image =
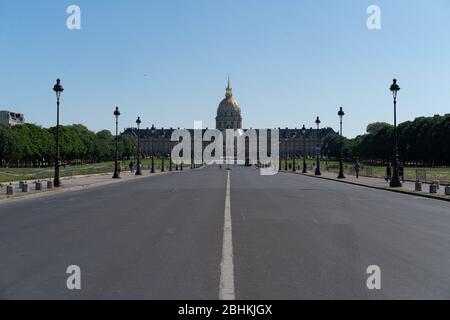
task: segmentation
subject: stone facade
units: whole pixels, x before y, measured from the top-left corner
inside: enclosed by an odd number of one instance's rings
[[[305,154],[312,157],[316,154],[317,140],[321,141],[331,134],[335,134],[334,130],[330,128],[319,129],[319,138],[317,135],[317,129],[309,128],[303,137],[302,129],[279,129],[280,140],[280,157],[292,156],[294,153],[298,156]],[[157,155],[162,155],[169,156],[173,147],[179,142],[172,142],[171,139],[173,128],[167,129],[162,128],[158,129],[153,125],[151,128],[141,129],[139,131],[135,128],[129,128],[124,132],[135,136],[139,135],[141,140],[141,153],[146,156]],[[242,119],[241,110],[239,104],[232,94],[232,90],[229,80],[225,97],[219,105],[217,110],[216,125],[217,129],[223,131],[227,129],[242,129]],[[194,129],[189,129],[190,133],[193,138]],[[204,146],[208,146],[209,142],[204,142]]]
[[[25,123],[24,115],[19,113],[16,113],[8,111],[0,111],[0,124],[9,125],[16,125]]]
[[[301,129],[279,129],[280,143],[280,157],[290,156],[295,153],[298,156],[304,153],[309,156],[313,156],[316,154],[317,138],[317,130],[311,128],[306,131],[305,137],[304,138]],[[155,155],[169,155],[172,149],[178,142],[171,142],[171,135],[174,129],[157,129],[153,127],[150,128],[138,130],[134,128],[130,128],[124,131],[128,134],[140,135],[141,153],[146,156]],[[319,142],[323,141],[328,135],[336,133],[330,128],[325,128],[320,130],[319,131]],[[190,130],[192,138],[194,133],[194,129],[188,129]],[[204,142],[204,146],[208,145],[208,142]]]

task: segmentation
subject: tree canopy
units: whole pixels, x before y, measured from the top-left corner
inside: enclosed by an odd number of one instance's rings
[[[399,124],[397,128],[399,155],[402,162],[413,163],[430,166],[443,165],[450,165],[450,114],[442,116],[437,115],[433,117],[421,117]],[[393,155],[394,135],[393,125],[381,122],[378,122],[367,125],[367,133],[352,139],[343,138],[344,158],[351,159],[359,158],[363,160],[378,161],[390,161]],[[324,140],[323,145],[324,154],[333,157],[339,157],[340,151],[340,140],[338,135],[330,135]]]
[[[10,126],[0,125],[0,166],[42,166],[51,165],[55,159],[56,133],[56,127],[49,128],[45,128],[32,124],[21,124],[23,125]],[[115,139],[109,130],[105,130],[95,133],[89,130],[84,126],[80,124],[74,124],[72,125],[59,127],[59,138],[61,159],[63,163],[80,163],[106,161],[114,160],[115,155]],[[136,148],[136,143],[135,138],[128,134],[121,134],[118,140],[119,157],[128,159],[134,155]]]

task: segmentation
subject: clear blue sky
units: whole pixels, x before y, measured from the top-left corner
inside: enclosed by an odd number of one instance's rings
[[[363,133],[368,123],[378,121],[392,122],[392,99],[387,87],[396,76],[402,89],[399,95],[399,120],[404,121],[423,115],[450,113],[450,2],[446,0],[385,1],[379,0],[307,1],[229,0],[225,1],[207,0],[113,0],[56,0],[24,1],[0,0],[0,108],[24,113],[29,122],[49,126],[55,123],[55,97],[51,90],[56,78],[60,77],[66,89],[62,98],[61,120],[63,124],[82,123],[94,130],[113,129],[113,107],[118,104],[122,112],[121,127],[131,127],[139,114],[145,127],[154,123],[157,127],[193,127],[194,120],[203,120],[206,127],[214,127],[216,109],[224,94],[227,76],[231,76],[235,95],[240,103],[246,128],[312,126],[316,116],[320,115],[325,126],[338,127],[337,110],[342,105],[347,113],[345,120],[345,135],[352,136]],[[82,12],[82,29],[70,31],[66,27],[66,8],[72,4],[80,5]],[[371,3],[381,7],[382,31],[368,31],[366,9]]]

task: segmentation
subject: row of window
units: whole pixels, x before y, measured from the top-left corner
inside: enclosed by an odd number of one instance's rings
[[[235,121],[236,122],[218,122],[218,127],[221,128],[226,128],[230,129],[235,128],[239,128],[240,126],[239,122]]]
[[[235,117],[235,116],[239,117],[240,115],[239,113],[235,112],[219,112],[218,115],[220,117]]]

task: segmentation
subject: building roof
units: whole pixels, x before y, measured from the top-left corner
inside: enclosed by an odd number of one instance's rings
[[[217,112],[217,116],[219,117],[228,116],[240,115],[241,111],[240,106],[238,102],[234,97],[232,92],[232,88],[230,83],[230,79],[228,77],[228,84],[226,90],[225,98],[220,102]]]

